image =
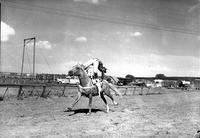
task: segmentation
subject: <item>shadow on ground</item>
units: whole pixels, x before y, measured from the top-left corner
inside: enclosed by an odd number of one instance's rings
[[[68,116],[70,116],[81,113],[83,113],[87,114],[89,111],[89,109],[88,108],[84,108],[82,109],[78,109],[66,110],[63,112],[74,112]],[[92,109],[91,111],[92,113],[103,112],[105,113],[105,111],[100,109]]]

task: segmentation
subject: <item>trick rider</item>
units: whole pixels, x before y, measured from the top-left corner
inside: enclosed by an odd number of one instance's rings
[[[107,68],[103,67],[103,65],[102,61],[96,58],[93,58],[91,59],[87,62],[84,64],[83,64],[85,67],[85,69],[88,75],[92,80],[93,84],[95,84],[97,86],[98,90],[98,93],[100,97],[101,87],[101,81],[102,81],[104,77],[104,73],[106,73],[106,69]],[[99,77],[98,72],[99,71],[101,72],[100,77],[101,75],[101,80],[97,77]]]

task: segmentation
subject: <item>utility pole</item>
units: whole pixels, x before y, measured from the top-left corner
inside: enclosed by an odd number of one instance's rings
[[[31,38],[24,39],[23,48],[22,62],[21,71],[21,76],[22,78],[24,66],[24,62],[25,48],[26,47],[28,43],[33,42],[33,76],[35,76],[35,52],[36,38],[35,37]]]
[[[34,36],[33,41],[34,41],[33,52],[33,76],[35,76],[35,50],[36,42],[36,38]]]
[[[0,73],[2,70],[2,58],[1,60],[2,55],[1,52],[2,54],[1,45],[1,40],[0,42]],[[1,19],[1,13],[2,9],[1,6],[1,2],[0,5],[0,21]],[[0,30],[1,32],[1,28],[0,26]]]
[[[21,74],[21,78],[23,74],[23,72],[24,59],[25,47],[25,39],[24,41],[23,50],[22,61]]]

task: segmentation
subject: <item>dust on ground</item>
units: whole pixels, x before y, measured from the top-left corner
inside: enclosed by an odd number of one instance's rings
[[[109,113],[105,113],[105,106],[102,100],[98,96],[93,98],[93,108],[92,113],[89,117],[87,114],[88,99],[83,97],[75,107],[73,111],[64,112],[65,108],[70,106],[75,99],[74,95],[65,97],[53,96],[46,98],[41,98],[37,96],[33,96],[25,98],[22,100],[18,100],[14,97],[7,98],[3,101],[0,102],[0,137],[5,138],[13,137],[20,138],[24,138],[29,137],[36,138],[51,137],[49,138],[78,137],[111,137],[116,138],[116,137],[155,138],[179,138],[177,137],[186,138],[193,137],[194,133],[200,128],[200,92],[169,92],[171,93],[148,95],[129,95],[122,98],[115,96],[116,101],[120,102],[118,106],[114,106],[110,100],[111,99],[106,98],[109,103],[111,111]]]

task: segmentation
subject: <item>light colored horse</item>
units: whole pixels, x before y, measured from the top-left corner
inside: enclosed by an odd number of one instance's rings
[[[91,78],[90,79],[84,69],[84,66],[79,64],[75,66],[74,65],[73,69],[68,72],[68,75],[73,76],[71,75],[78,76],[80,83],[78,86],[78,95],[71,107],[68,108],[68,110],[72,110],[76,103],[80,100],[81,96],[84,96],[89,98],[89,114],[91,114],[92,102],[92,98],[93,96],[97,96],[99,95],[98,91],[97,86],[93,84]],[[118,90],[118,89],[113,86],[113,85],[109,83],[105,80],[103,80],[102,83],[102,89],[100,93],[100,96],[106,105],[106,111],[109,112],[109,107],[107,102],[104,96],[105,95],[107,95],[112,101],[114,105],[118,105],[118,104],[114,99],[111,93],[110,89],[112,89],[116,94],[121,96],[121,94]]]

